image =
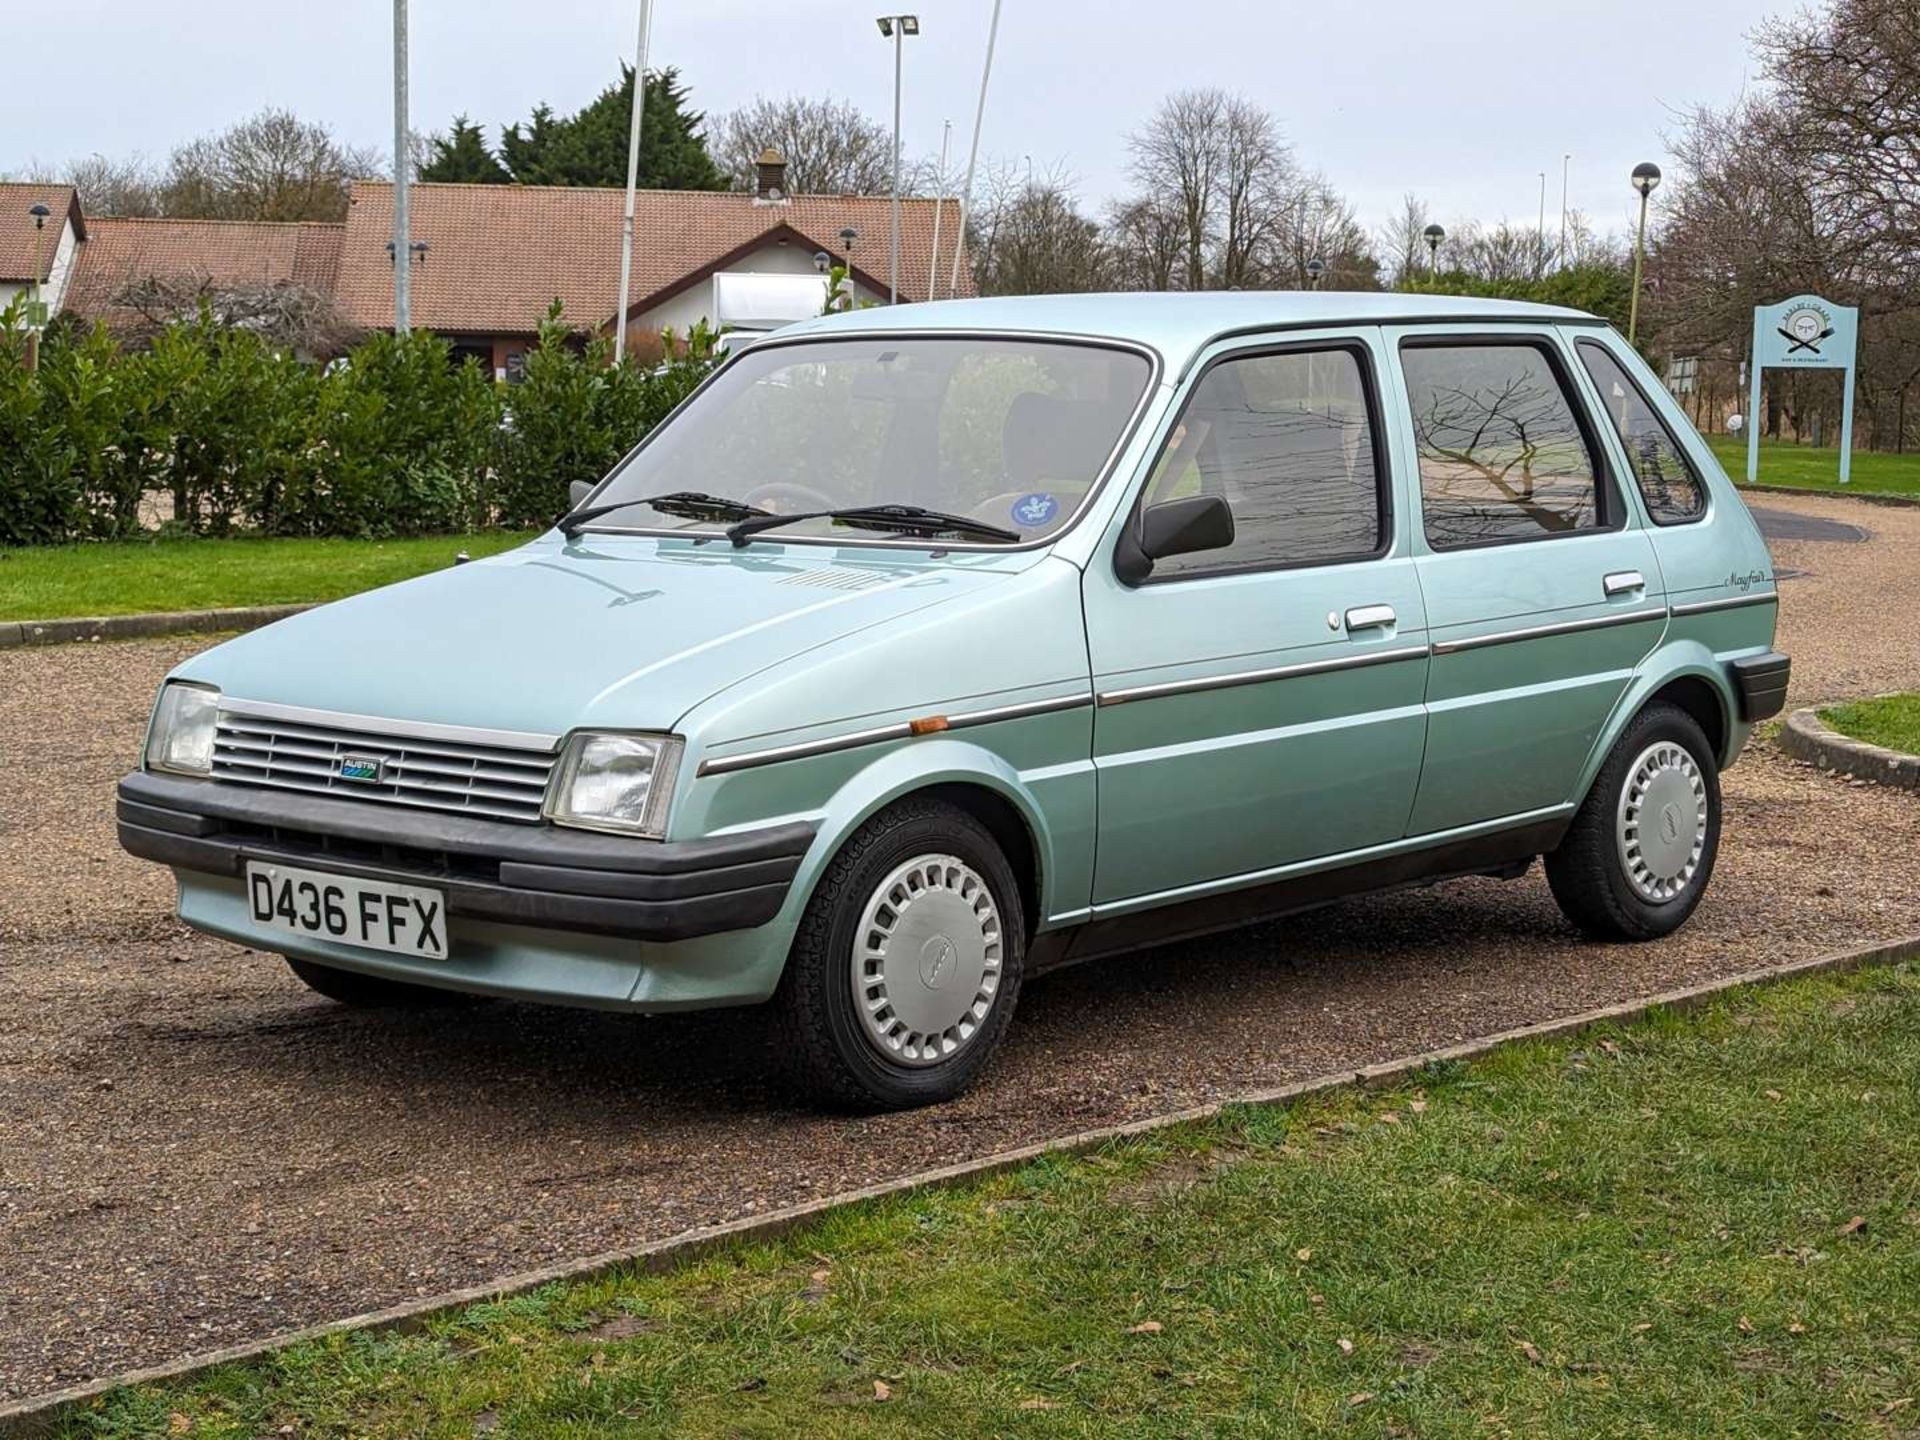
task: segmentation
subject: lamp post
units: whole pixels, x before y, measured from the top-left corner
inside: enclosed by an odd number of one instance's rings
[[[1426,226],[1422,233],[1429,250],[1429,277],[1431,281],[1437,274],[1437,251],[1445,236],[1444,228],[1435,222]]]
[[[1305,272],[1311,288],[1315,290],[1319,288],[1322,277],[1326,268],[1325,262],[1320,257],[1316,256],[1306,261]]]
[[[393,101],[394,135],[392,231],[394,327],[397,335],[405,337],[410,331],[410,270],[409,191],[411,172],[409,149],[408,88],[408,21],[407,0],[393,0]]]
[[[898,296],[901,221],[901,118],[904,38],[911,35],[917,36],[920,30],[918,18],[913,15],[880,16],[876,22],[883,37],[892,41],[895,49],[894,86],[893,167],[891,195],[890,238],[889,304],[897,304]]]
[[[46,220],[53,213],[45,203],[35,202],[27,211],[33,219],[35,232],[34,258],[31,282],[25,364],[29,373],[38,369],[40,327],[45,322],[40,310],[43,304],[42,279],[42,234]]]
[[[1645,246],[1646,217],[1650,194],[1661,181],[1661,170],[1652,162],[1643,162],[1635,166],[1631,174],[1631,182],[1640,197],[1631,291],[1628,338],[1630,344],[1635,343]]]

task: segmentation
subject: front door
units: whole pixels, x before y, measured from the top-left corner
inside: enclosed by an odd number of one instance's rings
[[[1552,329],[1440,334],[1424,326],[1395,336],[1420,485],[1419,570],[1433,642],[1426,757],[1409,833],[1421,835],[1567,805],[1610,713],[1665,627],[1664,591],[1651,541],[1611,475],[1591,419],[1570,380],[1569,356]]]
[[[1400,839],[1416,789],[1423,746],[1427,624],[1404,517],[1394,502],[1388,457],[1393,442],[1380,421],[1378,360],[1371,332],[1225,349],[1202,368],[1166,432],[1140,504],[1211,493],[1227,499],[1236,525],[1231,547],[1161,560],[1141,585],[1122,584],[1105,558],[1090,566],[1085,583],[1086,619],[1097,704],[1094,741],[1099,794],[1095,910],[1230,886],[1280,866]]]

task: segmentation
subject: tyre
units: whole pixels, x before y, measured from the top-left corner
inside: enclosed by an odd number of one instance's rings
[[[1567,919],[1595,938],[1639,941],[1658,938],[1677,930],[1695,910],[1711,878],[1721,827],[1721,796],[1714,752],[1697,722],[1679,707],[1657,702],[1640,712],[1613,748],[1559,847],[1546,857],[1545,867],[1552,893]]]
[[[322,965],[292,957],[284,957],[293,973],[312,991],[338,1003],[358,1008],[443,1008],[475,1003],[476,997],[457,992],[413,984]]]
[[[1025,944],[1024,918],[1014,873],[994,839],[976,819],[944,801],[909,798],[880,813],[854,834],[826,869],[803,915],[776,998],[784,1049],[795,1082],[814,1099],[839,1107],[867,1110],[904,1109],[958,1096],[979,1075],[1001,1040],[1017,1002]]]

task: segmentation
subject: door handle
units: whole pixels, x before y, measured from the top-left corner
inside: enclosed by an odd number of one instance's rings
[[[1635,570],[1611,573],[1605,576],[1603,582],[1605,596],[1612,597],[1637,591],[1644,591],[1646,583],[1641,572]]]
[[[1396,613],[1390,605],[1377,604],[1350,608],[1344,613],[1345,627],[1349,633],[1373,629],[1383,629],[1394,626],[1397,621]]]

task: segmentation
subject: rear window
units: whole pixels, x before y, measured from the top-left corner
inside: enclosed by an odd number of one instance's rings
[[[1533,540],[1593,530],[1605,525],[1598,465],[1559,366],[1543,344],[1515,340],[1511,343],[1420,343],[1403,346],[1402,363],[1417,442],[1425,534],[1435,549]]]
[[[1620,439],[1652,520],[1664,526],[1699,519],[1706,511],[1706,490],[1679,442],[1611,352],[1597,341],[1580,341],[1575,348],[1601,396],[1605,410]]]

